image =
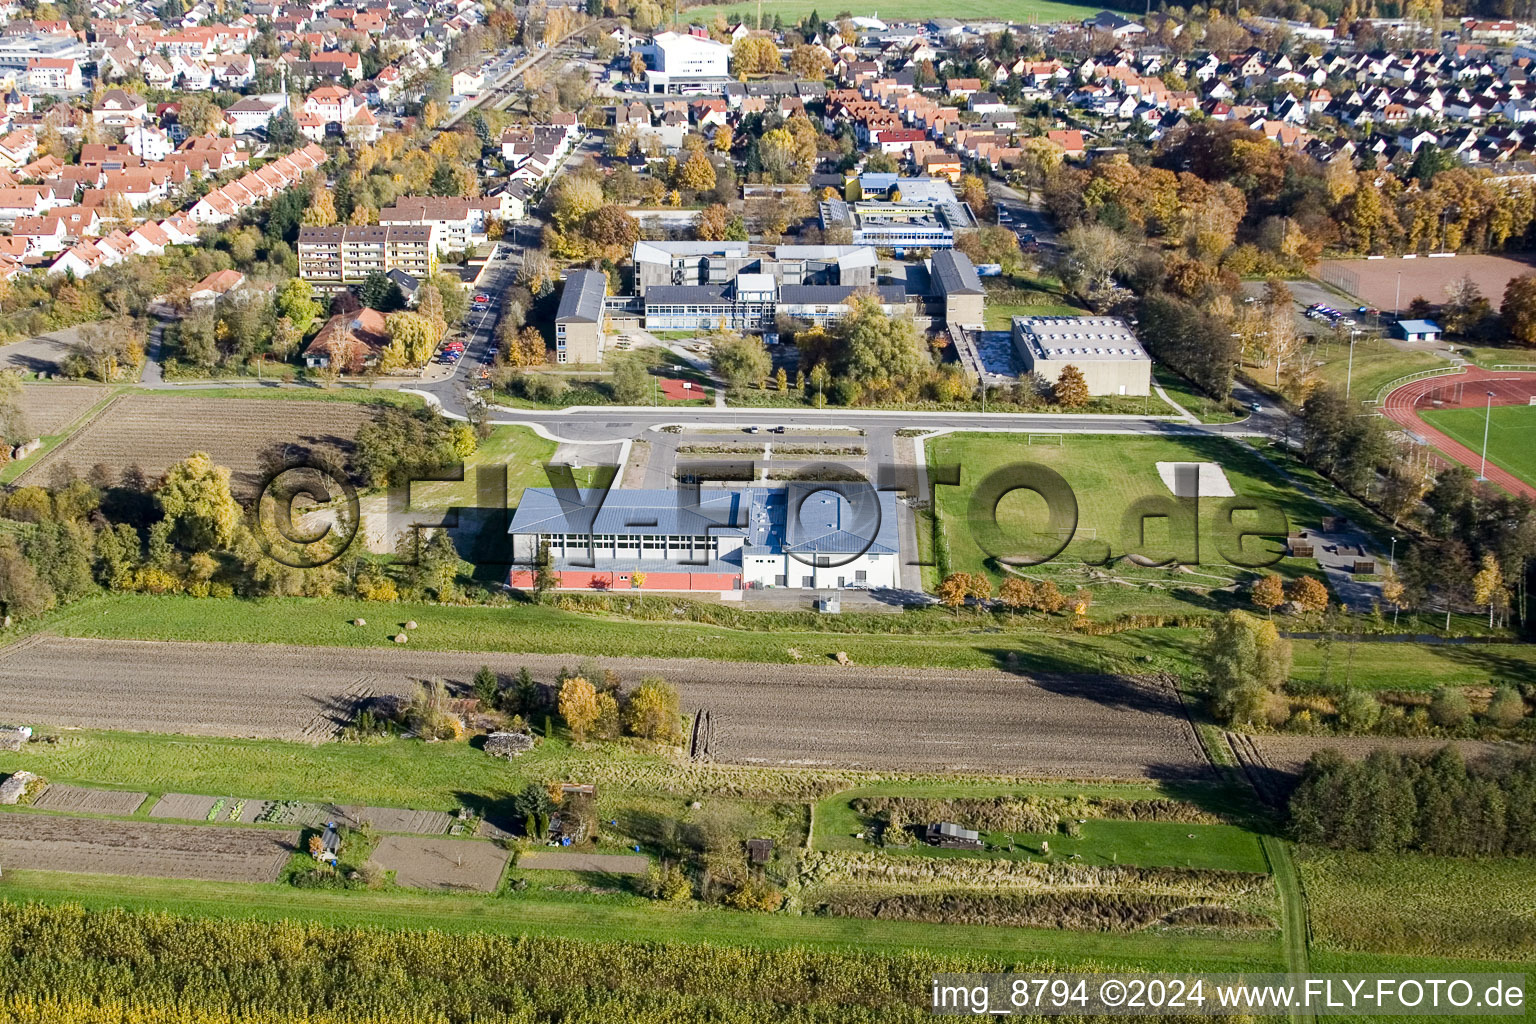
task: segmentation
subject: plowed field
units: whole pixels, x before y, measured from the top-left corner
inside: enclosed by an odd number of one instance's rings
[[[679,686],[685,713],[707,711],[709,726],[697,752],[723,762],[942,771],[971,770],[1075,778],[1182,778],[1203,776],[1208,768],[1176,694],[1162,686],[1101,676],[1024,677],[1003,672],[803,666],[767,668],[747,663],[627,658],[602,662],[631,685],[646,675],[657,674]],[[550,682],[571,657],[244,644],[201,644],[41,637],[0,650],[0,717],[65,726],[196,734],[320,739],[329,736],[366,694],[409,693],[419,679],[441,677],[465,690],[481,663],[510,678],[525,664],[539,681]]]
[[[8,869],[26,869],[239,882],[269,882],[277,880],[279,871],[297,845],[297,834],[272,830],[244,829],[66,817],[40,814],[0,813],[0,862]]]
[[[249,399],[227,399],[137,394],[123,397],[28,470],[17,481],[23,484],[47,483],[54,466],[67,464],[82,476],[98,462],[118,471],[136,464],[151,480],[194,451],[206,451],[216,463],[231,468],[237,498],[254,497],[268,463],[312,454],[343,463],[359,428],[373,416],[370,408],[355,403]]]

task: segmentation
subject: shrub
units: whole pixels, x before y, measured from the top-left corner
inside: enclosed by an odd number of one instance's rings
[[[1520,723],[1526,712],[1524,701],[1516,690],[1509,686],[1501,686],[1494,695],[1487,708],[1484,716],[1489,723],[1499,728],[1512,728]]]
[[[1381,705],[1373,695],[1363,690],[1352,689],[1345,693],[1337,702],[1339,725],[1349,732],[1367,732],[1374,727],[1380,715]]]
[[[1466,721],[1470,714],[1470,707],[1466,696],[1460,688],[1443,686],[1436,690],[1429,708],[1429,715],[1434,724],[1447,729],[1454,729]]]

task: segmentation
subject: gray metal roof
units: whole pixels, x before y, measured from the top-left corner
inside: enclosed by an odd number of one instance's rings
[[[746,552],[757,554],[847,555],[898,553],[899,543],[895,494],[872,491],[864,485],[844,483],[800,483],[774,488],[620,489],[559,492],[551,488],[527,488],[508,528],[509,534],[541,534],[655,536],[706,535],[742,537]]]
[[[662,304],[725,304],[734,301],[727,295],[728,287],[719,285],[655,285],[646,290],[645,298],[647,305]]]
[[[828,285],[786,285],[780,287],[780,302],[787,304],[844,304],[856,293],[873,291],[877,293],[883,305],[899,305],[905,301],[905,289],[901,286],[880,285],[872,289],[868,286]]]
[[[729,489],[701,489],[690,494],[687,487],[672,489],[592,489],[559,492],[551,488],[526,488],[509,527],[510,534],[542,533],[547,534],[702,535],[713,528],[716,533],[743,537],[744,509],[752,492]]]
[[[940,295],[975,295],[984,293],[980,279],[971,260],[964,253],[954,250],[944,250],[933,255],[930,268]]]
[[[572,270],[566,275],[564,286],[555,318],[556,322],[573,322],[600,323],[603,315],[603,303],[607,287],[606,275],[599,271],[587,270]]]

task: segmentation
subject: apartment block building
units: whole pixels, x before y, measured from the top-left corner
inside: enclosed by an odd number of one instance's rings
[[[435,273],[438,244],[435,227],[430,224],[302,227],[298,239],[299,276],[320,290],[335,291],[361,283],[374,271],[382,273],[398,269],[422,281]]]

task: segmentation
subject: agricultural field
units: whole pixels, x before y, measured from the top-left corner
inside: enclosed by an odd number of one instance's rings
[[[101,386],[28,384],[23,385],[19,405],[32,435],[45,437],[59,432],[82,416],[109,393],[109,389]]]
[[[1023,678],[1012,672],[875,669],[818,664],[768,678],[752,664],[619,658],[604,663],[630,681],[656,673],[679,687],[686,713],[709,712],[706,752],[714,758],[751,764],[816,765],[932,771],[978,770],[1073,778],[1189,777],[1204,774],[1204,759],[1176,694],[1160,684],[1097,676]],[[40,637],[0,651],[0,698],[11,711],[54,726],[314,740],[328,738],[365,696],[411,692],[418,680],[440,676],[462,687],[482,663],[509,677],[526,665],[541,682],[551,680],[572,659],[560,656],[302,648],[271,645],[153,643]],[[947,699],[935,706],[932,688],[943,687]]]
[[[51,811],[125,816],[133,814],[146,800],[148,793],[96,789],[67,785],[54,785],[50,784],[31,806]]]
[[[395,872],[395,882],[402,887],[465,892],[490,892],[497,888],[510,855],[507,850],[491,842],[472,840],[436,839],[391,835],[380,840],[371,858],[386,870]]]
[[[0,649],[0,690],[11,712],[60,726],[316,740],[331,738],[354,714],[361,701],[381,691],[372,677],[349,657],[273,658],[281,648],[251,649],[34,638]],[[390,677],[396,689],[406,686],[403,677]]]
[[[1307,891],[1316,943],[1323,950],[1536,963],[1536,919],[1531,916],[1530,894],[1536,890],[1536,860],[1516,858],[1467,859],[1411,854],[1383,855],[1303,848],[1296,857]]]
[[[238,498],[253,497],[262,477],[266,461],[298,457],[321,457],[344,463],[359,428],[373,416],[368,406],[355,403],[270,400],[227,401],[220,398],[127,394],[17,477],[19,485],[45,484],[56,466],[68,466],[82,476],[98,463],[119,471],[135,465],[151,480],[195,450],[207,451],[216,463],[232,469],[232,486]]]
[[[964,20],[1031,22],[1043,24],[1058,21],[1079,21],[1093,16],[1097,8],[1043,0],[959,0],[946,6],[944,16]],[[845,5],[846,10],[854,16],[876,16],[885,21],[913,21],[924,22],[936,16],[931,6],[912,0],[897,0],[893,3],[871,1],[867,6]],[[717,15],[725,17],[728,23],[756,18],[759,8],[755,0],[733,4],[696,6],[685,12],[686,19],[707,24]],[[765,16],[779,15],[788,26],[796,23],[818,8],[812,0],[775,0],[772,4],[764,5],[761,10]],[[833,17],[830,8],[821,12],[823,17]]]
[[[0,860],[7,872],[26,869],[229,882],[274,882],[297,845],[296,834],[266,829],[218,828],[93,818],[74,818],[38,813],[0,812]]]
[[[1438,738],[1408,738],[1369,736],[1318,736],[1281,734],[1277,735],[1256,735],[1251,738],[1267,766],[1285,774],[1299,775],[1303,766],[1314,752],[1325,749],[1332,750],[1351,760],[1362,760],[1374,749],[1389,747],[1403,753],[1428,753],[1446,746],[1447,740]],[[1471,760],[1490,755],[1503,748],[1502,744],[1482,741],[1460,740],[1453,741],[1466,759]]]
[[[928,467],[961,466],[960,486],[935,486],[939,525],[935,535],[936,575],[958,570],[987,573],[996,583],[1004,578],[978,539],[994,533],[989,545],[994,553],[1032,553],[1037,558],[1062,549],[1050,563],[1027,570],[1031,578],[1053,578],[1062,589],[1091,586],[1095,609],[1141,613],[1220,610],[1239,601],[1237,592],[1255,573],[1229,564],[1220,532],[1222,497],[1201,499],[1198,551],[1194,524],[1164,519],[1146,520],[1146,542],[1136,539],[1132,515],[1142,502],[1166,503],[1174,497],[1157,464],[1180,463],[1216,464],[1238,498],[1257,500],[1273,511],[1267,524],[1248,518],[1249,529],[1316,528],[1323,510],[1280,478],[1247,448],[1222,438],[1060,435],[966,434],[940,436],[926,445]],[[971,505],[976,487],[996,470],[1032,463],[1059,473],[1073,493],[1058,520],[1048,520],[1044,498],[1020,488],[995,501],[996,530],[992,532],[986,508],[973,521]],[[1157,558],[1176,556],[1190,564],[1169,568],[1139,568],[1124,563],[1100,564],[1138,548]],[[1251,556],[1280,557],[1278,541],[1250,537],[1243,548]],[[1273,569],[1287,575],[1303,571],[1307,563],[1281,558]],[[1023,468],[1007,480],[1014,488],[1027,479]],[[1202,470],[1201,490],[1211,494],[1211,488]]]
[[[1513,474],[1526,483],[1536,488],[1536,406],[1505,405],[1492,407],[1491,412],[1476,408],[1423,411],[1420,416],[1428,423],[1476,453],[1482,451],[1486,423],[1488,460]]]

